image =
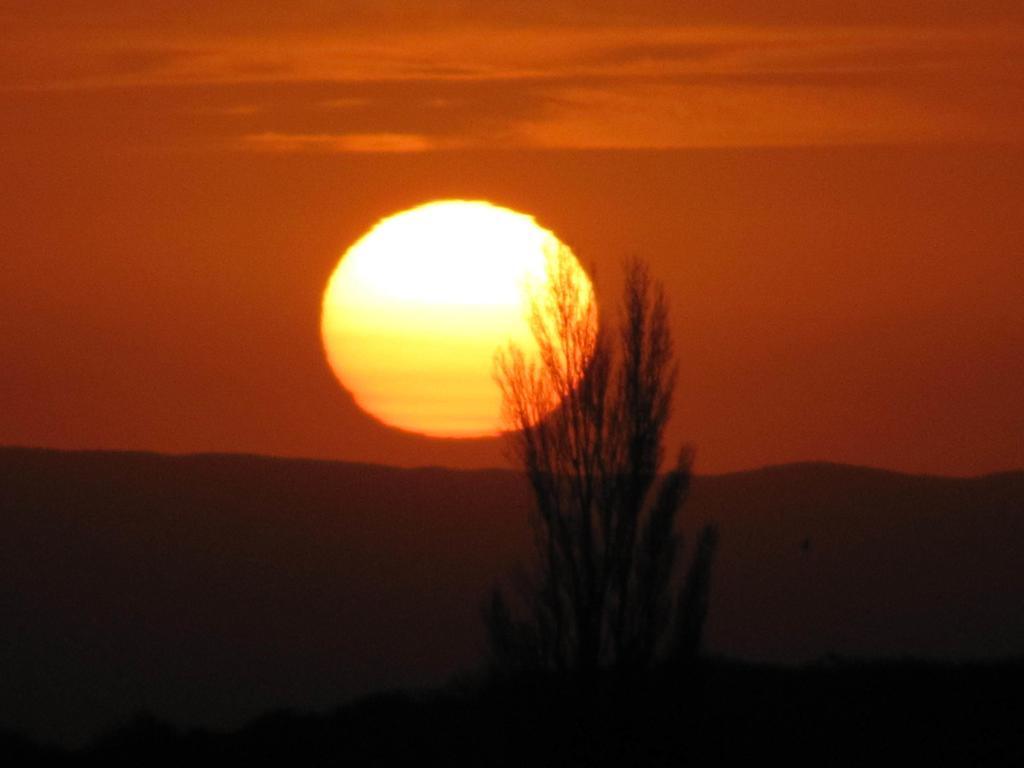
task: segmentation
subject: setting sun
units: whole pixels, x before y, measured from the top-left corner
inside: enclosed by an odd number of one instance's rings
[[[491,375],[495,352],[512,341],[530,355],[537,355],[528,324],[530,291],[545,286],[547,258],[565,247],[552,232],[538,225],[533,217],[481,201],[435,201],[382,219],[345,253],[330,279],[323,298],[321,332],[327,358],[334,373],[363,409],[391,426],[428,435],[448,437],[479,437],[497,434],[501,430],[500,393]],[[574,256],[571,261],[589,292],[593,289]]]

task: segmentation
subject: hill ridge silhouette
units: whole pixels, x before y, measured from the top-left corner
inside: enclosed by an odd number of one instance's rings
[[[176,452],[141,449],[114,449],[100,448],[78,449],[15,444],[0,445],[0,458],[7,454],[41,454],[89,456],[127,456],[173,459],[253,460],[300,464],[342,466],[415,472],[420,471],[453,472],[468,474],[509,473],[515,474],[519,471],[508,467],[447,467],[442,465],[428,464],[408,466],[340,459],[227,451],[200,451]],[[966,475],[955,475],[901,470],[864,464],[810,459],[766,464],[741,469],[718,472],[696,472],[695,476],[703,478],[717,478],[772,473],[778,470],[816,469],[846,471],[883,475],[954,480],[981,480],[1005,476],[1024,477],[1024,468],[1000,470]]]
[[[321,710],[377,690],[436,684],[478,663],[482,646],[479,604],[487,588],[529,553],[529,493],[513,469],[449,470],[230,454],[163,455],[149,452],[65,451],[0,447],[0,726],[73,744],[144,709],[179,726],[234,727],[269,709]],[[971,478],[939,478],[813,462],[697,478],[682,515],[684,538],[706,519],[718,521],[723,539],[714,570],[707,640],[712,653],[754,662],[803,663],[835,654],[857,658],[998,659],[1024,654],[1024,580],[1018,554],[1024,546],[1024,471]]]

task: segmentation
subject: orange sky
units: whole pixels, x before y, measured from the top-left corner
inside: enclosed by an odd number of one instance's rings
[[[699,471],[714,472],[791,460],[824,459],[917,471],[964,474],[1024,466],[1024,141],[1024,10],[1019,2],[852,2],[718,2],[547,2],[525,11],[515,2],[219,3],[183,11],[178,3],[100,2],[7,4],[0,9],[0,378],[0,443],[65,447],[243,451],[415,464],[490,465],[503,463],[499,441],[431,441],[387,429],[360,413],[335,383],[319,347],[320,293],[340,253],[380,216],[437,197],[483,198],[534,214],[598,270],[598,289],[614,293],[618,259],[640,253],[670,290],[682,370],[672,439],[696,444]]]

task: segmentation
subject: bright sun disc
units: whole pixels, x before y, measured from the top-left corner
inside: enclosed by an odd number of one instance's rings
[[[501,428],[501,395],[492,377],[494,353],[512,341],[534,358],[537,351],[528,327],[529,291],[545,286],[547,258],[566,248],[553,233],[539,226],[532,217],[482,201],[447,200],[429,203],[382,219],[344,254],[329,281],[323,298],[321,330],[326,356],[334,373],[363,409],[391,426],[428,435],[450,437],[477,437],[497,434]],[[573,256],[572,263],[590,297],[591,283]]]

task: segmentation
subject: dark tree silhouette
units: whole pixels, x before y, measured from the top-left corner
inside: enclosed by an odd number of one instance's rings
[[[671,469],[662,475],[663,437],[677,375],[664,290],[653,283],[643,262],[627,262],[618,335],[604,329],[588,283],[581,277],[570,254],[564,250],[549,257],[547,286],[533,298],[530,321],[540,360],[534,363],[513,344],[496,355],[495,376],[503,395],[504,414],[512,453],[529,480],[534,502],[535,563],[520,575],[517,603],[495,588],[484,610],[493,662],[500,670],[539,669],[588,673],[600,669],[639,670],[660,662],[681,662],[697,653],[706,610],[714,531],[706,528],[684,583],[675,576],[680,543],[675,520],[689,490],[692,453],[681,449]]]

